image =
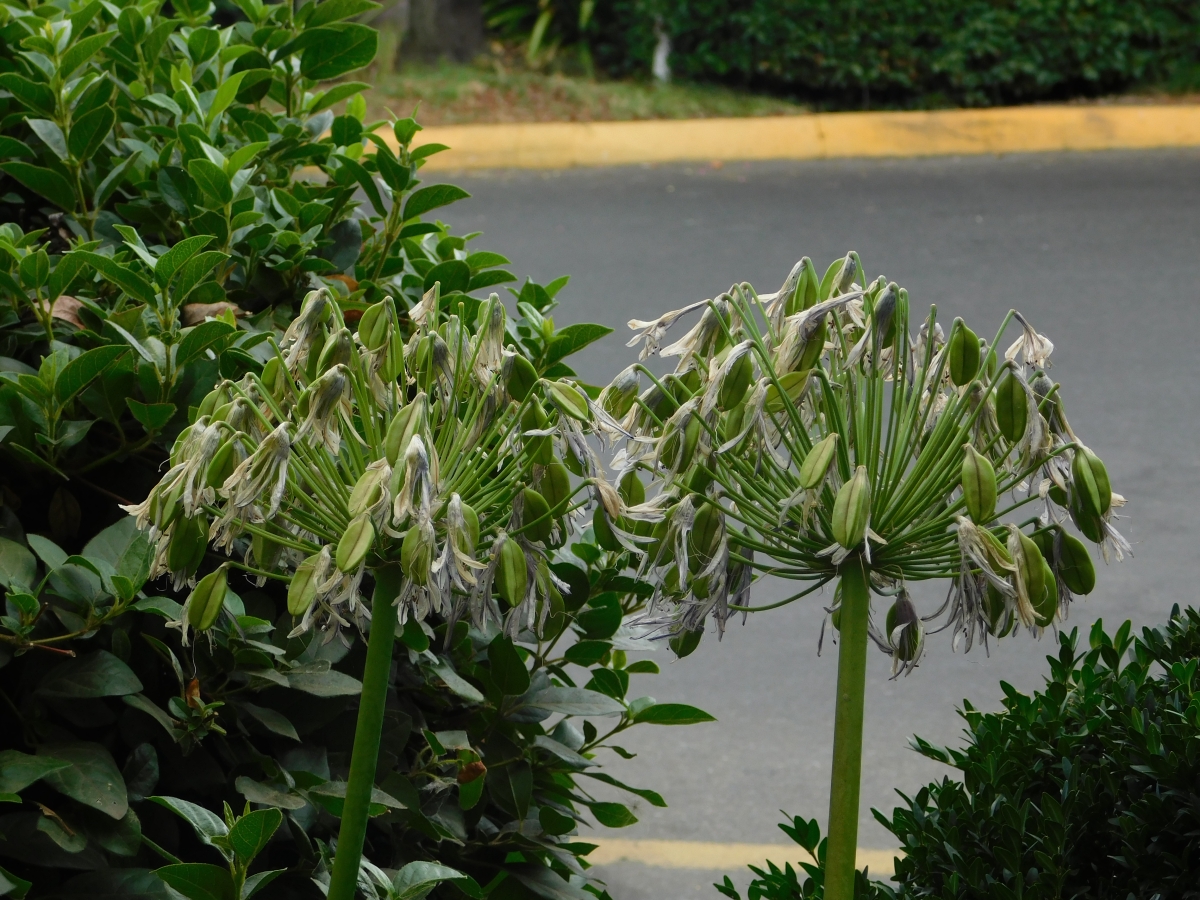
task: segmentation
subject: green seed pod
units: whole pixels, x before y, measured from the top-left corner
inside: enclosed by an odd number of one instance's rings
[[[1066,586],[1074,595],[1089,595],[1095,586],[1096,576],[1095,568],[1085,545],[1072,535],[1064,533],[1061,537],[1058,560],[1060,576]]]
[[[1062,487],[1052,482],[1048,490],[1048,496],[1054,503],[1061,507],[1067,507],[1069,502],[1067,491]]]
[[[271,396],[277,400],[285,396],[288,389],[288,378],[281,358],[273,355],[264,366],[261,379]]]
[[[522,355],[514,355],[506,360],[506,374],[505,387],[510,397],[519,403],[523,402],[538,380],[538,374],[532,363]]]
[[[822,318],[805,344],[800,356],[797,372],[803,373],[814,367],[824,351],[824,346],[826,341],[828,316]]]
[[[464,521],[465,537],[469,541],[468,546],[459,548],[469,554],[473,555],[478,544],[480,533],[480,522],[478,514],[469,504],[460,501],[460,506]]]
[[[377,467],[368,467],[354,485],[347,506],[349,514],[352,518],[357,517],[378,504],[382,498],[385,485],[385,480],[389,473],[385,469]]]
[[[956,319],[947,348],[949,373],[953,383],[960,387],[969,384],[978,373],[980,361],[980,346],[978,336],[966,326],[962,319]]]
[[[189,438],[196,430],[197,426],[193,424],[182,429],[173,444],[170,453],[170,465],[174,467],[183,461],[182,455]]]
[[[358,334],[367,350],[373,352],[381,349],[390,338],[390,329],[394,314],[394,306],[389,296],[382,302],[373,304],[365,310],[358,323]]]
[[[853,549],[861,544],[865,537],[870,515],[871,492],[868,474],[865,466],[858,466],[852,479],[840,488],[836,497],[832,519],[833,537],[844,548]]]
[[[560,381],[547,381],[546,386],[552,400],[562,413],[585,423],[589,420],[589,409],[585,398],[580,391],[571,385]]]
[[[563,515],[566,511],[571,494],[570,475],[565,465],[560,461],[556,459],[550,462],[542,472],[542,476],[538,484],[538,490],[545,499],[552,513],[556,517]]]
[[[338,543],[335,553],[335,562],[339,571],[346,573],[354,571],[363,563],[375,540],[375,529],[368,514],[362,513],[351,521]]]
[[[210,417],[210,423],[221,422],[227,421],[234,406],[234,401],[229,401],[217,406]]]
[[[415,523],[406,533],[401,548],[401,567],[407,578],[414,583],[421,585],[427,584],[434,551],[431,535]]]
[[[600,401],[605,411],[610,415],[619,420],[624,418],[632,407],[638,395],[639,377],[637,370],[631,367],[620,373],[617,377],[602,393]]]
[[[1082,508],[1082,502],[1078,491],[1074,491],[1071,496],[1069,508],[1073,522],[1085,538],[1095,543],[1101,543],[1104,538],[1103,521],[1102,517]]]
[[[748,351],[742,355],[735,361],[726,374],[721,384],[718,395],[718,407],[723,410],[728,410],[739,404],[745,396],[749,388],[753,375],[753,360],[751,355]]]
[[[699,458],[691,469],[687,482],[687,488],[690,493],[701,495],[705,494],[708,488],[714,480],[713,472],[715,465],[713,460],[714,454],[710,452]]]
[[[553,528],[553,521],[549,504],[542,494],[532,488],[526,487],[523,491],[522,523],[525,536],[531,541],[549,542]]]
[[[1018,577],[1023,577],[1027,595],[1036,612],[1046,587],[1045,573],[1049,570],[1035,542],[1022,532],[1018,531],[1019,551],[1016,560],[1018,568]],[[1051,582],[1053,577],[1051,572]]]
[[[338,365],[349,365],[354,351],[353,338],[347,328],[341,328],[331,340],[327,341],[321,352],[317,366],[317,373],[324,373]]]
[[[240,439],[242,435],[238,433],[225,440],[212,457],[206,472],[206,483],[209,488],[219,489],[231,475],[238,465],[244,458],[244,454]]]
[[[320,558],[320,554],[315,554],[305,559],[297,568],[289,584],[287,598],[287,607],[290,614],[296,617],[304,615],[316,599],[317,587],[316,569]]]
[[[393,328],[388,341],[386,355],[383,366],[379,369],[379,376],[385,382],[394,382],[403,374],[405,361],[403,333],[397,328]]]
[[[1081,446],[1074,453],[1071,469],[1075,492],[1079,499],[1081,509],[1093,516],[1103,516],[1111,506],[1111,488],[1106,468],[1100,459],[1088,448]]]
[[[553,438],[549,435],[524,436],[525,446],[531,463],[545,466],[550,464],[554,459],[553,449]],[[544,430],[550,421],[537,397],[533,397],[522,415],[521,423],[523,431]]]
[[[799,401],[810,374],[806,370],[789,372],[779,377],[778,381],[783,390],[783,395],[773,382],[767,387],[764,407],[768,413],[780,413],[790,406],[796,405]]]
[[[836,432],[832,432],[812,447],[802,463],[799,474],[800,486],[806,490],[814,490],[824,481],[835,456],[839,436]]]
[[[182,511],[182,496],[184,485],[180,479],[165,496],[159,493],[157,488],[151,493],[149,515],[150,519],[160,531],[164,531]]]
[[[994,468],[988,459],[976,451],[972,445],[964,443],[964,456],[961,471],[961,485],[969,516],[976,524],[985,525],[994,518],[997,495],[997,486]]]
[[[1043,558],[1041,562],[1042,578],[1044,587],[1040,596],[1031,595],[1031,601],[1034,609],[1036,625],[1044,628],[1053,622],[1057,613],[1058,605],[1057,588],[1053,572],[1047,562]]]
[[[321,327],[314,331],[305,366],[305,375],[309,383],[322,373],[318,366],[319,359],[330,336],[327,328]]]
[[[510,608],[519,605],[525,597],[528,586],[528,575],[525,553],[516,541],[505,536],[498,551],[499,559],[493,583],[493,591],[505,601]]]
[[[683,631],[669,638],[668,643],[670,648],[677,658],[681,659],[691,654],[698,646],[703,636],[703,630],[699,629],[695,631]]]
[[[1033,533],[1030,537],[1038,548],[1044,559],[1051,560],[1054,558],[1054,551],[1053,546],[1059,529],[1056,527],[1052,527],[1045,530],[1037,531]]]
[[[638,506],[645,502],[645,488],[636,471],[631,470],[622,477],[619,484],[618,491],[622,499],[627,506]]]
[[[418,433],[425,423],[426,395],[422,391],[406,406],[400,409],[389,425],[384,440],[385,456],[389,465],[394,467],[398,459],[406,452],[414,434]]]
[[[1016,443],[1023,437],[1026,429],[1028,414],[1027,398],[1018,376],[1010,370],[1002,378],[998,384],[995,393],[996,415],[998,426],[1001,433],[1009,442]]]
[[[205,395],[198,408],[196,414],[196,418],[207,416],[211,416],[217,407],[227,401],[226,391],[222,388],[215,388]],[[186,428],[182,436],[186,433]]]
[[[724,528],[724,515],[722,510],[714,504],[705,502],[697,508],[692,530],[688,537],[689,567],[693,574],[698,572],[710,562],[718,549]]]
[[[176,524],[170,540],[168,551],[168,568],[174,573],[184,573],[190,578],[197,570],[202,562],[207,545],[208,531],[208,520],[203,514],[192,517],[183,517]]]
[[[251,541],[251,548],[254,560],[259,568],[270,571],[274,569],[283,550],[283,546],[270,538],[259,534],[253,534]]]
[[[987,617],[989,633],[998,638],[1006,637],[1012,630],[1016,620],[1008,614],[1007,603],[1002,593],[989,582],[987,586],[984,602],[984,611]]]
[[[214,625],[223,607],[227,590],[227,566],[223,565],[199,581],[187,600],[187,619],[190,626],[198,631],[206,631]]]
[[[985,369],[985,374],[988,381],[994,379],[996,373],[998,362],[998,354],[993,353],[989,355],[990,346],[981,337],[980,342],[980,358],[986,362]]]

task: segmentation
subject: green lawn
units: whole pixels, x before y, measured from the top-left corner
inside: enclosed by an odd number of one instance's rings
[[[425,125],[497,122],[584,121],[759,116],[802,114],[808,111],[804,106],[782,99],[751,94],[720,87],[685,84],[662,85],[630,81],[607,81],[505,68],[497,64],[461,65],[445,63],[433,66],[408,66],[392,74],[377,71],[367,78],[375,88],[366,94],[371,113],[382,118],[388,110],[405,117],[420,103],[419,119]]]

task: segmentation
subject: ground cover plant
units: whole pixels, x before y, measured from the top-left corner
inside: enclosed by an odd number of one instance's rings
[[[864,896],[961,898],[1026,897],[1126,898],[1131,897],[1195,898],[1200,877],[1197,837],[1200,831],[1196,786],[1200,770],[1200,702],[1197,698],[1196,670],[1200,655],[1200,611],[1175,607],[1166,624],[1133,637],[1128,621],[1110,635],[1098,621],[1081,647],[1077,630],[1059,634],[1059,654],[1047,657],[1050,671],[1043,689],[1028,697],[1006,684],[1002,711],[986,714],[965,703],[966,743],[961,749],[935,747],[917,737],[913,749],[956,770],[954,775],[923,787],[888,816],[876,811],[876,818],[898,839],[905,855],[897,859],[893,882],[859,882]],[[823,873],[818,865],[802,862],[799,873],[791,865],[757,867],[747,897],[765,900],[791,900],[819,896]],[[808,851],[816,851],[815,824],[800,820],[780,827]],[[727,878],[720,891],[732,899],[739,896]]]
[[[219,26],[208,4],[72,2],[0,4],[0,287],[5,299],[0,326],[0,576],[6,595],[0,626],[0,896],[168,896],[167,885],[191,898],[347,896],[357,888],[368,896],[603,897],[587,880],[582,820],[619,828],[636,820],[618,793],[662,805],[654,790],[626,787],[602,765],[627,753],[611,742],[632,725],[706,721],[702,711],[630,693],[632,677],[658,670],[651,661],[628,663],[630,624],[653,589],[636,579],[627,550],[608,551],[576,533],[581,504],[615,501],[582,437],[598,416],[567,359],[609,329],[588,324],[557,328],[552,317],[566,279],[513,289],[517,315],[506,313],[491,288],[514,280],[504,259],[430,218],[466,192],[426,180],[421,167],[438,146],[413,147],[415,120],[368,121],[355,71],[372,61],[376,34],[348,19],[374,6],[365,0],[240,5],[240,21]]]
[[[656,353],[680,358],[674,372],[660,380],[641,362],[628,368],[601,394],[601,401],[632,435],[615,464],[621,471],[654,473],[657,489],[648,501],[623,508],[616,520],[600,509],[598,527],[615,542],[642,550],[641,573],[656,584],[649,617],[684,652],[698,641],[710,617],[720,634],[730,614],[765,611],[833,587],[830,622],[837,635],[839,654],[825,893],[833,899],[851,900],[858,822],[866,652],[870,641],[892,656],[894,675],[911,672],[921,660],[927,620],[938,618],[965,649],[1024,630],[1037,635],[1063,618],[1074,596],[1093,590],[1096,571],[1086,546],[1069,526],[1119,560],[1130,548],[1113,525],[1123,499],[1112,491],[1104,465],[1068,422],[1063,391],[1045,374],[1054,345],[1016,311],[1010,311],[991,340],[982,340],[959,318],[943,329],[935,307],[922,319],[911,319],[908,293],[884,277],[868,278],[853,251],[819,275],[808,257],[800,260],[776,293],[761,296],[745,283],[650,321],[630,321],[643,359]],[[803,583],[796,594],[770,606],[750,605],[751,584],[764,573]],[[933,578],[949,583],[942,608],[920,615],[908,589]],[[692,329],[664,348],[666,331],[688,314],[699,315]],[[872,612],[873,594],[889,606],[878,618]]]

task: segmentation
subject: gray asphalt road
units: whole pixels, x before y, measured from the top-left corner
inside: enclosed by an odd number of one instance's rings
[[[1086,628],[1098,617],[1148,626],[1163,620],[1172,603],[1194,603],[1200,524],[1200,404],[1197,374],[1200,153],[1158,152],[879,162],[848,161],[473,175],[454,179],[475,194],[449,217],[459,229],[485,231],[479,245],[510,255],[517,271],[542,280],[570,272],[559,322],[600,321],[620,333],[579,357],[581,375],[599,383],[635,359],[623,345],[624,323],[714,295],[740,279],[774,291],[798,257],[809,254],[821,268],[851,247],[860,252],[870,278],[882,273],[908,289],[915,305],[937,302],[943,321],[960,314],[982,334],[995,328],[1009,307],[1017,307],[1055,341],[1054,366],[1075,429],[1106,460],[1115,489],[1130,499],[1123,527],[1137,558],[1101,569],[1098,589],[1075,607],[1068,625]],[[721,644],[708,635],[695,655],[675,664],[661,651],[662,676],[642,679],[654,697],[703,706],[720,721],[695,728],[635,728],[625,746],[640,755],[630,762],[614,760],[609,772],[664,793],[671,808],[638,807],[640,822],[619,836],[704,841],[778,842],[778,809],[825,819],[836,653],[815,653],[822,603],[812,598],[734,625]],[[886,657],[871,655],[860,846],[891,848],[893,838],[870,817],[870,806],[891,810],[894,788],[910,792],[947,771],[906,749],[910,735],[953,744],[961,731],[955,707],[965,698],[985,709],[999,706],[1001,678],[1025,690],[1038,685],[1055,639],[1017,636],[984,653],[954,654],[944,634],[930,639],[925,663],[910,677],[892,683]],[[719,873],[618,864],[603,868],[615,900],[716,897],[709,885]],[[942,602],[941,589],[917,590],[918,604],[927,611]],[[763,585],[756,601],[785,597],[778,585]]]

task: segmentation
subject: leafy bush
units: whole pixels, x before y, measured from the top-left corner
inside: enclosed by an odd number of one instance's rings
[[[897,838],[905,855],[897,859],[893,884],[874,883],[868,890],[904,897],[969,898],[1193,898],[1200,895],[1200,683],[1200,610],[1175,608],[1164,628],[1144,629],[1141,639],[1132,638],[1128,621],[1110,636],[1097,621],[1086,649],[1078,647],[1078,633],[1061,634],[1058,657],[1047,657],[1051,670],[1044,689],[1029,697],[1002,683],[1005,695],[1002,712],[985,714],[965,704],[968,742],[962,750],[939,748],[917,738],[914,746],[926,757],[953,766],[962,777],[929,784],[887,818],[876,810],[876,818]],[[817,896],[773,865],[753,883],[748,896],[773,900]],[[806,866],[817,882],[821,872]]]
[[[417,122],[365,123],[361,83],[333,80],[371,62],[375,33],[346,19],[373,6],[368,0],[328,0],[318,5],[240,3],[243,21],[213,28],[207,0],[119,5],[63,1],[0,6],[0,289],[6,301],[0,318],[0,579],[6,594],[0,625],[0,798],[11,804],[0,817],[0,896],[167,896],[165,880],[190,897],[317,897],[342,812],[365,650],[349,631],[331,642],[295,629],[279,570],[234,577],[205,639],[181,643],[186,587],[221,564],[246,567],[272,551],[249,531],[234,536],[231,559],[207,549],[207,531],[192,529],[173,555],[117,508],[144,498],[198,420],[242,422],[248,407],[214,408],[221,393],[279,378],[269,365],[305,294],[332,297],[337,321],[352,327],[390,295],[389,328],[411,375],[421,367],[406,343],[418,328],[407,312],[428,295],[476,346],[481,291],[513,279],[501,255],[479,250],[426,215],[467,195],[456,186],[422,183],[421,167],[437,145],[413,146]],[[657,671],[652,662],[627,663],[629,623],[650,591],[627,573],[628,553],[602,550],[586,534],[570,545],[567,518],[550,546],[539,542],[563,588],[548,627],[500,636],[495,625],[433,618],[398,629],[361,887],[375,896],[582,897],[588,845],[576,837],[585,814],[610,827],[633,823],[633,812],[591,789],[625,788],[595,757],[632,724],[704,721],[703,712],[630,695],[630,676]],[[567,357],[609,330],[592,324],[557,329],[552,316],[566,279],[514,289],[518,312],[499,337],[509,361],[521,357],[534,378],[571,379]],[[289,374],[301,389],[315,378],[325,342],[339,354],[341,333],[321,323],[309,334],[311,364]],[[561,438],[548,434],[538,446],[569,462]],[[627,788],[652,805],[664,802],[654,791]],[[151,580],[158,562],[178,578]],[[604,715],[612,728],[597,733],[593,715]]]
[[[1195,4],[1174,0],[1075,2],[1071,0],[976,0],[831,2],[827,0],[630,0],[617,4],[619,24],[604,29],[596,49],[597,59],[619,72],[649,72],[656,16],[672,39],[672,73],[685,79],[718,81],[791,94],[824,106],[847,108],[1021,103],[1116,92],[1138,84],[1195,85],[1200,74],[1200,21]]]

